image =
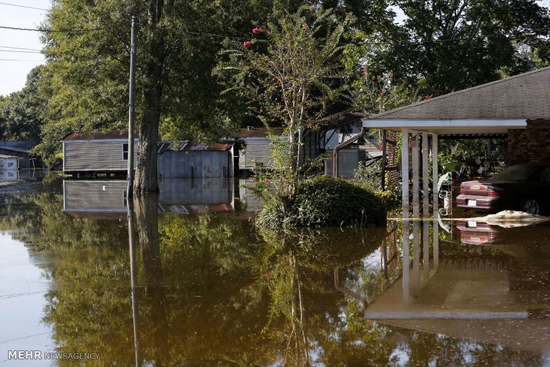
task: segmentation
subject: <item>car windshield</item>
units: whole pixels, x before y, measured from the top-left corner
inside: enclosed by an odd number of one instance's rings
[[[502,172],[496,175],[491,178],[493,180],[520,181],[527,181],[532,175],[539,167],[533,166],[517,165],[506,169]]]

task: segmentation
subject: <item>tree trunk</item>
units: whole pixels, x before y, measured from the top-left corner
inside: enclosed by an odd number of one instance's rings
[[[147,31],[150,32],[151,41],[148,53],[150,56],[145,69],[144,102],[143,111],[139,131],[139,145],[137,157],[137,163],[134,182],[134,194],[138,196],[150,192],[159,192],[157,176],[157,158],[159,127],[161,113],[161,109],[163,86],[162,78],[164,61],[166,57],[165,42],[165,33],[163,29],[158,27],[158,23],[163,15],[163,0],[152,1],[149,12],[149,22]],[[171,5],[168,9],[171,11]]]

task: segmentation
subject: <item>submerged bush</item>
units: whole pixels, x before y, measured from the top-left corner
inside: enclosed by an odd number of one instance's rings
[[[386,222],[386,210],[382,199],[373,193],[346,180],[327,176],[322,176],[300,182],[292,202],[284,210],[282,205],[276,205],[276,203],[267,203],[257,220],[258,224],[269,227],[318,227],[341,226],[384,226]]]

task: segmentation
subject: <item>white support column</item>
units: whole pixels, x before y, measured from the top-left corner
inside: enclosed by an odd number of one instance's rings
[[[402,208],[403,212],[402,215],[404,220],[401,223],[402,226],[403,242],[403,300],[406,305],[409,301],[409,290],[410,268],[409,230],[409,224],[408,220],[409,214],[409,133],[408,129],[402,129],[401,150],[402,162],[401,166],[402,176]]]
[[[402,129],[402,143],[401,141],[402,149],[401,153],[402,159],[402,196],[403,218],[409,218],[409,133],[408,129]]]
[[[437,134],[432,134],[432,158],[433,190],[432,188],[433,196],[433,215],[434,219],[439,218],[438,203],[439,198],[438,183],[439,178],[438,171],[438,138]],[[439,266],[439,240],[438,236],[439,230],[439,224],[437,220],[435,220],[433,226],[433,252],[434,270],[437,270]]]
[[[417,295],[419,291],[420,287],[420,224],[418,220],[420,216],[420,187],[419,180],[420,160],[419,133],[414,134],[415,139],[412,151],[413,191],[413,216],[414,220],[413,225],[413,276],[412,283],[413,295]]]
[[[429,278],[430,261],[429,250],[429,224],[428,220],[429,216],[429,170],[428,172],[429,164],[429,137],[427,132],[423,132],[422,135],[422,188],[423,210],[422,209],[423,225],[422,239],[423,247],[423,277],[425,282],[427,282]]]
[[[415,139],[414,144],[412,150],[412,160],[413,182],[413,203],[412,201],[413,209],[413,218],[419,218],[420,209],[419,206],[420,191],[419,178],[419,138],[419,134],[414,134]]]

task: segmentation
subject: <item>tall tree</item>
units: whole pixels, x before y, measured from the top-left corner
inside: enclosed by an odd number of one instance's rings
[[[38,66],[29,73],[25,87],[20,91],[12,93],[9,97],[5,97],[0,105],[0,140],[20,140],[35,141],[39,139],[42,125],[46,122],[46,109],[48,101],[48,97],[43,66]]]
[[[147,0],[133,1],[97,0],[92,2],[83,0],[55,0],[45,26],[56,32],[47,32],[44,38],[49,69],[53,76],[52,85],[55,92],[50,108],[59,113],[59,124],[75,130],[101,130],[124,129],[127,121],[129,46],[130,18],[135,15],[138,24],[136,78],[136,108],[140,139],[135,186],[138,193],[157,191],[156,150],[160,124],[174,125],[177,137],[198,140],[216,139],[234,129],[235,121],[223,118],[228,107],[219,97],[220,88],[211,72],[217,61],[217,54],[224,38],[242,34],[252,26],[252,19],[265,18],[270,12],[273,1],[229,0],[210,2],[200,0],[185,2],[169,0]]]
[[[524,47],[536,52],[542,63],[550,61],[550,17],[549,10],[539,5],[533,0],[396,0],[395,5],[403,11],[405,18],[403,25],[397,31],[373,35],[365,46],[365,54],[374,73],[393,72],[396,81],[406,77],[412,81],[423,80],[423,92],[432,95],[441,94],[474,86],[499,79],[504,74],[510,75],[530,70],[537,65],[525,58]]]

